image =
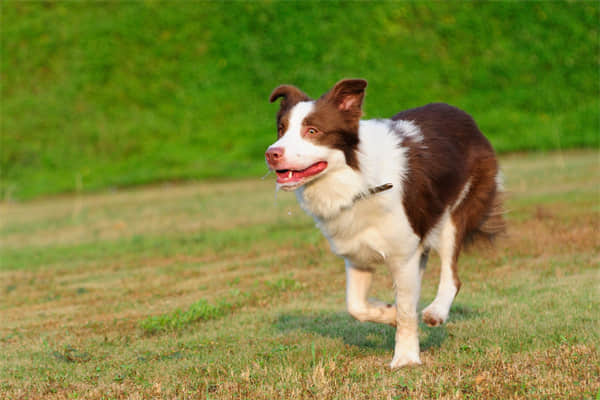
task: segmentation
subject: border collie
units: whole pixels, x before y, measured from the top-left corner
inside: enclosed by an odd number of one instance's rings
[[[360,120],[367,81],[359,79],[344,79],[315,101],[294,86],[284,85],[275,88],[270,97],[271,102],[282,98],[277,116],[277,140],[265,152],[267,166],[276,172],[278,188],[295,192],[301,207],[315,219],[317,225],[328,240],[334,253],[345,258],[347,310],[358,320],[389,324],[396,327],[395,348],[390,368],[420,363],[417,308],[422,277],[430,250],[437,250],[441,260],[441,275],[436,299],[422,311],[423,322],[431,326],[438,326],[447,320],[451,305],[461,285],[457,272],[457,261],[463,244],[470,238],[479,237],[491,238],[504,230],[501,199],[501,179],[494,151],[471,117],[459,109],[446,104],[436,103],[400,112],[389,119]],[[395,306],[366,299],[376,264],[385,264],[391,272],[395,294]]]

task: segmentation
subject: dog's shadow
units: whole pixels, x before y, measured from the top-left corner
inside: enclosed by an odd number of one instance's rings
[[[362,323],[355,320],[346,312],[325,312],[306,314],[299,311],[291,313],[280,314],[275,323],[275,328],[282,332],[301,331],[332,338],[340,338],[346,344],[364,348],[393,350],[395,339],[395,328],[384,324],[368,323]],[[445,325],[433,328],[420,322],[420,346],[422,351],[441,346],[448,336],[448,332]],[[478,313],[466,307],[459,305],[453,305],[451,312],[450,321],[458,321],[475,317]]]

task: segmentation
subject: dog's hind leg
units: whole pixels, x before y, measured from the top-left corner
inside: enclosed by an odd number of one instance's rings
[[[430,326],[439,326],[447,320],[452,303],[460,287],[460,282],[457,272],[457,261],[461,246],[462,238],[459,234],[451,218],[447,218],[442,227],[439,240],[438,252],[440,256],[441,264],[441,273],[440,280],[436,297],[432,303],[423,310],[422,315],[423,322]]]
[[[383,323],[395,326],[396,322],[396,308],[392,305],[377,301],[368,300],[367,297],[372,281],[373,272],[370,270],[359,269],[352,266],[350,262],[346,261],[346,276],[347,280],[346,291],[347,308],[350,314],[359,321],[366,321]]]

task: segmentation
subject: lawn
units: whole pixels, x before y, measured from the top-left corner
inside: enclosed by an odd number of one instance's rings
[[[222,398],[255,399],[296,398],[316,399],[545,398],[596,398],[600,397],[599,308],[599,152],[585,151],[503,155],[501,160],[509,192],[508,235],[497,242],[495,248],[475,248],[461,257],[460,270],[463,286],[453,306],[449,322],[440,328],[420,327],[423,366],[391,371],[386,366],[392,358],[394,331],[391,327],[355,322],[344,310],[344,262],[331,254],[325,240],[288,193],[275,193],[272,176],[217,183],[166,184],[95,194],[75,194],[0,205],[1,264],[0,277],[0,398],[21,399]],[[438,280],[439,259],[433,257],[425,274],[422,307],[433,299]],[[383,267],[377,274],[373,295],[391,300],[391,283]]]
[[[0,96],[0,199],[12,200],[32,199],[41,195],[81,191],[87,192],[164,181],[255,177],[263,168],[263,149],[275,138],[274,115],[278,107],[267,101],[272,89],[283,82],[297,85],[316,98],[342,78],[361,77],[369,81],[364,109],[367,118],[389,117],[399,111],[437,101],[453,104],[470,112],[498,151],[599,148],[600,6],[598,2],[423,2],[153,1],[26,1],[4,0],[0,2]]]

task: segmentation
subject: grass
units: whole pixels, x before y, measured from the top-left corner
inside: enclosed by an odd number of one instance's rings
[[[225,299],[221,299],[214,305],[202,299],[190,305],[188,310],[184,311],[177,309],[173,312],[168,313],[157,316],[152,316],[145,319],[140,322],[140,328],[147,333],[156,333],[162,331],[182,328],[199,321],[205,321],[222,317],[228,314],[233,306]]]
[[[101,190],[159,181],[254,177],[264,173],[263,151],[275,139],[274,116],[277,106],[267,102],[270,91],[280,83],[294,83],[316,97],[343,77],[362,77],[370,81],[364,110],[368,118],[391,116],[400,110],[435,101],[451,102],[472,114],[498,151],[562,149],[599,146],[599,30],[600,6],[595,2],[458,2],[452,3],[336,2],[312,3],[284,2],[168,2],[160,1],[108,2],[27,2],[7,0],[0,2],[1,75],[0,142],[0,195],[5,199],[29,199],[48,194]]]
[[[272,281],[265,281],[263,285],[255,285],[253,292],[242,292],[238,289],[231,289],[227,295],[216,300],[216,304],[212,304],[203,299],[191,304],[187,310],[183,311],[179,309],[156,316],[151,316],[139,322],[139,326],[146,334],[150,334],[181,329],[199,321],[205,321],[223,317],[229,314],[237,308],[254,305],[266,299],[270,299],[276,294],[282,291],[291,291],[302,286],[299,282],[289,277],[282,277]],[[232,286],[240,283],[240,278],[236,277],[228,284]]]
[[[598,268],[599,198],[600,172],[598,151],[580,151],[542,154],[517,154],[501,157],[509,191],[509,235],[492,248],[476,248],[460,257],[460,271],[463,287],[452,308],[450,322],[439,328],[420,327],[423,366],[395,371],[386,369],[393,352],[394,330],[390,327],[354,321],[344,310],[344,263],[330,253],[326,241],[288,193],[274,194],[272,180],[243,180],[223,183],[171,184],[92,195],[69,195],[0,206],[1,263],[0,274],[0,398],[99,399],[142,398],[364,399],[497,398],[598,398],[600,387]],[[433,256],[424,279],[421,308],[434,298],[440,261]],[[392,287],[384,268],[376,274],[373,297],[392,300]]]

